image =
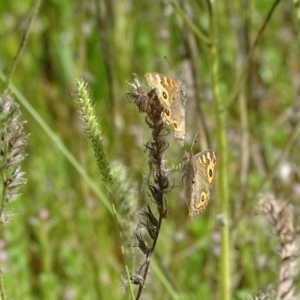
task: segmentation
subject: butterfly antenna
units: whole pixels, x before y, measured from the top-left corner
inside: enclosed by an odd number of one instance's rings
[[[164,56],[164,58],[168,64],[171,68],[172,70],[173,68],[170,62],[166,56]]]
[[[198,129],[195,134],[193,142],[191,146],[191,153],[193,153],[193,149],[194,145],[198,142]]]

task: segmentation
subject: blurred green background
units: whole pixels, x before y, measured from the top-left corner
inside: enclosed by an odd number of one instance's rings
[[[86,171],[95,184],[108,200],[115,199],[116,208],[123,217],[122,234],[130,268],[133,272],[141,259],[133,247],[137,213],[148,200],[144,180],[149,171],[144,145],[151,138],[144,117],[124,95],[131,90],[129,83],[134,72],[138,75],[145,86],[144,73],[151,71],[157,71],[184,81],[188,89],[187,120],[187,141],[184,149],[170,136],[170,145],[165,157],[170,166],[179,166],[185,149],[189,150],[197,129],[200,141],[193,148],[194,153],[209,147],[218,152],[215,139],[216,131],[212,94],[210,47],[202,40],[198,39],[169,1],[101,1],[43,0],[10,81],[29,102]],[[231,282],[233,299],[244,299],[276,283],[280,258],[276,251],[279,244],[267,219],[257,213],[257,194],[266,178],[271,175],[262,188],[295,205],[295,213],[299,214],[299,140],[291,142],[291,136],[298,125],[300,113],[299,8],[291,1],[281,1],[270,18],[246,69],[246,58],[274,1],[218,1],[215,12],[219,66],[218,81],[226,123],[226,135],[228,147],[228,174],[230,205]],[[27,150],[28,156],[22,165],[28,180],[19,199],[9,206],[13,216],[2,229],[1,260],[5,290],[9,299],[130,299],[128,289],[124,289],[125,270],[118,228],[113,217],[87,183],[27,109],[21,105],[22,117],[27,121],[26,130],[30,135]],[[173,172],[174,188],[166,196],[168,203],[168,216],[163,224],[155,255],[156,267],[152,266],[142,299],[173,299],[174,295],[166,286],[166,282],[180,299],[216,299],[220,297],[220,234],[218,184],[214,185],[210,204],[205,212],[193,220],[189,220],[187,206],[180,188],[180,172]],[[104,142],[112,169],[121,181],[120,190],[110,196],[102,181],[73,96],[74,82],[81,77],[89,83],[105,138]],[[28,25],[28,21],[36,1],[0,1],[0,70],[7,75]],[[174,1],[183,8],[185,16],[205,35],[209,32],[207,1]],[[2,93],[5,86],[3,80],[0,84]],[[289,146],[289,151],[283,156],[284,150]]]

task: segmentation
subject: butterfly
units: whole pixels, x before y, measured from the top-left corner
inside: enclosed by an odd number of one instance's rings
[[[183,144],[185,137],[185,108],[187,100],[187,93],[184,85],[182,81],[178,80],[174,80],[162,74],[154,72],[150,72],[145,74],[146,79],[151,88],[155,89],[159,100],[163,107],[162,116],[163,121],[168,124],[172,124],[174,131],[175,138],[182,144]]]
[[[189,216],[193,217],[199,214],[206,208],[209,201],[210,196],[210,192],[211,186],[213,182],[217,168],[217,157],[216,153],[212,150],[208,149],[203,151],[199,153],[194,156],[190,153],[187,152],[184,154],[182,167],[183,173],[183,182],[185,197],[188,202],[189,200]]]

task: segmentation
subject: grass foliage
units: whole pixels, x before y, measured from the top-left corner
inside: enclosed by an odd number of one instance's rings
[[[300,157],[298,152],[300,131],[300,1],[198,1],[194,0],[136,1],[58,1],[0,1],[0,99],[9,99],[20,124],[15,132],[7,130],[13,121],[4,115],[4,105],[0,106],[1,122],[1,182],[0,299],[131,299],[137,296],[143,299],[299,299],[299,243]],[[188,92],[186,127],[187,134],[185,146],[181,147],[171,134],[162,137],[160,130],[156,137],[145,120],[144,110],[124,94],[132,92],[133,73],[137,74],[142,89],[149,91],[143,74],[154,70],[184,81]],[[199,137],[192,152],[212,148],[219,156],[219,166],[208,209],[195,219],[188,219],[187,204],[182,193],[180,165],[184,151],[190,151],[196,131]],[[159,188],[149,184],[150,164],[169,178],[156,182]],[[18,198],[14,197],[14,186],[7,184],[13,170],[17,173]],[[146,281],[135,271],[147,265]],[[25,138],[21,151],[16,136]],[[158,152],[162,165],[157,165],[154,147]],[[18,158],[10,166],[7,161],[10,157]],[[157,217],[159,221],[158,236],[156,231]],[[152,237],[145,238],[144,230]],[[175,169],[169,174],[165,169]]]

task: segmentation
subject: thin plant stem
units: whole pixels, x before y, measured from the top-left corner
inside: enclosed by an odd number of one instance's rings
[[[229,208],[228,185],[227,175],[226,170],[228,170],[227,163],[227,145],[225,129],[225,117],[224,113],[221,113],[221,102],[218,79],[219,70],[218,63],[217,40],[216,33],[217,29],[215,16],[216,10],[215,4],[212,0],[210,3],[209,16],[209,29],[211,45],[210,52],[211,76],[212,88],[214,100],[214,105],[216,121],[217,135],[216,133],[219,162],[218,176],[219,192],[219,202],[221,205],[221,209],[223,220],[221,231],[221,299],[226,300],[230,300],[230,264],[229,221]]]
[[[189,62],[191,73],[193,80],[192,82],[195,93],[195,101],[198,119],[197,120],[199,124],[199,136],[201,139],[201,144],[206,148],[210,148],[210,140],[209,131],[204,113],[203,113],[201,105],[203,99],[202,98],[201,88],[199,82],[198,74],[197,69],[197,62],[199,59],[199,54],[197,46],[197,39],[195,35],[190,30],[186,32],[186,24],[181,24],[181,28],[183,39],[187,54],[189,58]],[[185,9],[190,4],[185,3]],[[183,23],[182,21],[178,23]]]
[[[157,231],[158,233],[155,237],[153,241],[153,243],[151,249],[149,253],[149,258],[147,258],[147,261],[149,261],[149,263],[147,263],[143,273],[143,278],[145,278],[146,280],[147,277],[150,265],[151,256],[155,249],[155,247],[157,243],[161,226],[162,222],[162,215],[159,215],[158,223],[157,227]],[[140,285],[136,296],[136,300],[140,299],[143,289],[145,285],[143,284],[144,285]]]
[[[205,34],[203,34],[195,24],[187,17],[185,13],[181,8],[177,1],[173,0],[170,0],[170,2],[173,6],[177,14],[180,16],[191,31],[192,32],[193,32],[195,36],[207,46],[211,46],[211,41],[207,38]]]
[[[227,107],[233,104],[239,92],[241,85],[244,81],[248,73],[248,69],[250,66],[251,61],[255,50],[259,43],[266,28],[270,21],[275,9],[281,0],[275,0],[268,13],[262,25],[259,30],[257,35],[251,47],[248,55],[242,68],[241,69],[240,74],[235,78],[237,78],[235,86],[233,89],[233,93],[232,94],[229,98],[229,103]]]
[[[111,50],[109,46],[111,42],[110,38],[114,24],[114,17],[113,10],[116,3],[113,1],[103,1],[95,0],[96,16],[99,41],[99,48],[102,54],[103,59],[103,63],[105,70],[108,83],[107,85],[110,102],[111,103],[109,115],[113,117],[109,119],[109,121],[113,127],[114,117],[115,111],[116,99],[114,91],[115,91],[114,61],[115,61],[110,50]]]
[[[125,268],[127,280],[129,286],[131,298],[134,299],[135,299],[135,297],[132,284],[130,280],[130,273],[126,257],[123,243],[122,242],[121,232],[122,232],[116,209],[115,208],[114,203],[113,205],[113,214],[116,226],[118,230],[117,230],[119,234],[119,240],[121,247],[121,249],[122,257]]]
[[[285,147],[278,158],[274,163],[267,175],[262,182],[258,189],[258,191],[262,190],[273,178],[275,176],[278,166],[280,166],[281,162],[285,160],[295,144],[299,138],[300,130],[300,120],[299,120],[296,126],[291,132],[290,136],[287,143]]]
[[[151,266],[153,271],[160,280],[160,281],[165,288],[168,292],[170,296],[171,299],[181,299],[180,297],[168,280],[165,275],[162,271],[157,262],[153,257]]]
[[[17,65],[18,61],[21,56],[23,49],[25,48],[28,37],[31,27],[39,9],[40,5],[42,0],[37,0],[34,6],[33,7],[31,15],[29,21],[28,25],[22,37],[21,42],[19,46],[18,50],[14,58],[7,75],[5,85],[5,89],[7,89],[13,73]]]
[[[7,298],[6,299],[6,294],[4,289],[3,278],[3,270],[4,269],[0,268],[0,300],[6,300]]]
[[[238,106],[240,126],[241,130],[240,147],[239,151],[240,155],[239,187],[238,200],[235,204],[235,208],[233,218],[239,215],[245,205],[248,183],[250,155],[249,144],[250,137],[249,130],[249,114],[247,101],[249,97],[249,90],[247,84],[243,82],[239,91],[237,100]],[[242,68],[244,60],[247,55],[250,48],[249,20],[251,15],[250,11],[251,7],[251,2],[244,0],[239,3],[239,8],[245,10],[241,18],[242,22],[235,22],[232,2],[226,2],[226,9],[230,26],[232,33],[232,40],[235,56],[235,63],[234,74],[239,74]],[[242,38],[241,31],[245,38]],[[234,79],[236,82],[237,78]]]

